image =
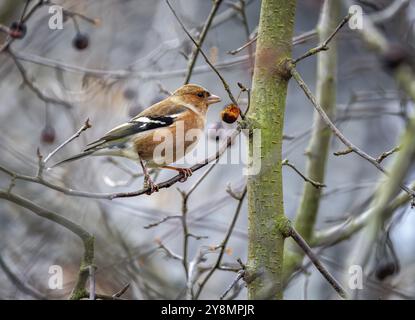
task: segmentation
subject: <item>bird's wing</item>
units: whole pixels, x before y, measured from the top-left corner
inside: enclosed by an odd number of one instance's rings
[[[164,100],[160,102],[159,102],[144,110],[139,114],[130,120],[131,121],[135,121],[135,120],[140,118],[141,117],[146,117],[165,116],[176,117],[186,111],[188,111],[188,107],[184,105],[172,103],[165,100]]]
[[[83,151],[89,151],[95,149],[99,149],[123,143],[127,141],[129,137],[135,134],[147,131],[165,127],[172,125],[176,118],[184,112],[188,110],[186,107],[178,105],[161,105],[158,109],[152,110],[155,105],[147,109],[126,123],[120,125],[107,132],[104,136],[97,140],[88,144],[88,147]]]

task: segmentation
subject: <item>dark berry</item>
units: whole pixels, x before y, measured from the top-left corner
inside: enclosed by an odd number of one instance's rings
[[[81,33],[77,33],[72,42],[72,45],[78,50],[83,50],[87,48],[89,44],[89,37],[87,34]]]
[[[55,141],[56,133],[55,135],[55,130],[52,126],[48,125],[46,125],[43,129],[41,133],[41,141],[44,143],[51,144]]]
[[[408,53],[407,49],[403,46],[399,44],[394,43],[389,46],[387,50],[382,56],[382,63],[385,68],[389,70],[393,70],[400,66],[402,63],[407,62],[408,58]]]
[[[11,23],[9,35],[13,38],[16,39],[21,39],[26,35],[27,29],[26,25],[23,23],[16,21],[15,21]]]
[[[221,117],[223,121],[230,124],[235,122],[238,118],[240,114],[240,110],[238,106],[234,104],[230,104],[224,108],[221,113]]]
[[[128,88],[124,90],[123,94],[125,99],[130,100],[132,100],[136,99],[137,95],[137,93],[134,89]]]
[[[391,276],[397,274],[399,271],[399,266],[394,263],[388,262],[390,263],[382,263],[376,268],[375,275],[378,280],[383,280],[389,276]]]

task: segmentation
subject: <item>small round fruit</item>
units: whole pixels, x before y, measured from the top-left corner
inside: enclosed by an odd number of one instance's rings
[[[128,88],[123,91],[123,95],[126,100],[133,100],[137,98],[137,91],[133,89],[129,88]]]
[[[41,133],[41,140],[43,143],[52,144],[55,140],[56,135],[55,130],[52,126],[48,125],[46,125],[43,129]]]
[[[393,44],[389,45],[389,46],[384,54],[382,55],[381,60],[382,63],[385,68],[392,71],[396,69],[402,64],[408,61],[409,53],[408,55],[408,50],[403,46],[399,44]]]
[[[26,35],[27,29],[26,25],[23,23],[16,21],[15,21],[11,23],[9,35],[13,38],[16,39],[22,39]]]
[[[238,106],[234,104],[229,104],[223,109],[221,113],[221,117],[223,121],[230,124],[235,122],[238,118],[241,112]]]
[[[87,48],[89,44],[89,37],[87,34],[83,33],[77,33],[72,42],[72,45],[78,50],[83,50]]]

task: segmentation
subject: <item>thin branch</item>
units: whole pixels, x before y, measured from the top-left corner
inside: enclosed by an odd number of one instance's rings
[[[219,299],[222,300],[226,297],[229,292],[234,288],[239,281],[239,280],[243,278],[245,274],[245,270],[242,270],[238,271],[237,275],[230,285],[229,286],[222,294]]]
[[[21,276],[15,274],[12,270],[15,269],[13,265],[13,269],[8,266],[2,257],[1,255],[0,257],[0,267],[9,280],[13,283],[13,286],[22,292],[33,297],[33,298],[41,300],[45,300],[48,298],[37,291],[37,290],[33,288],[28,286],[25,282],[21,280]]]
[[[333,155],[337,156],[341,156],[349,154],[353,152],[353,149],[349,148],[346,148],[346,149],[334,152]]]
[[[372,157],[349,141],[333,123],[325,112],[323,108],[319,105],[315,97],[293,65],[288,66],[288,67],[293,77],[309,99],[314,107],[320,115],[326,124],[331,130],[343,143],[345,145],[355,153],[372,164],[373,165],[384,174],[388,175],[387,171],[383,167],[380,163],[377,162],[375,158]],[[402,183],[400,186],[400,188],[405,191],[413,198],[415,197],[415,192]]]
[[[358,232],[372,220],[375,212],[374,207],[370,207],[369,209],[357,216],[354,216],[342,223],[315,232],[310,242],[313,247],[318,246],[333,245],[349,238]],[[386,210],[388,218],[401,207],[408,204],[411,200],[411,197],[406,192],[402,192],[389,203]],[[415,188],[415,182],[411,185],[411,189]]]
[[[65,146],[80,136],[82,132],[86,131],[87,129],[91,128],[91,123],[90,125],[89,119],[87,119],[81,128],[74,134],[66,140],[51,152],[49,153],[43,161],[43,165],[47,165],[45,164],[60,150]]]
[[[216,165],[217,164],[216,162],[211,165],[210,166],[202,175],[195,183],[186,193],[186,198],[188,198],[207,176],[213,169]]]
[[[198,49],[204,58],[206,62],[210,67],[217,75],[221,81],[223,85],[226,92],[228,93],[229,97],[234,104],[237,105],[236,99],[234,97],[232,93],[228,84],[223,77],[219,72],[216,67],[212,64],[206,55],[198,44],[186,28],[180,19],[168,0],[166,0],[166,2],[176,19],[186,34]]]
[[[376,158],[376,160],[379,164],[380,163],[388,157],[396,152],[400,151],[401,147],[399,146],[397,146],[392,149],[388,151],[384,152]]]
[[[376,24],[383,23],[389,20],[395,16],[398,13],[406,6],[409,4],[409,0],[394,0],[390,5],[383,10],[378,12],[372,13],[369,17],[369,18],[372,22]]]
[[[45,95],[35,84],[30,78],[22,64],[20,63],[13,53],[9,50],[7,50],[7,51],[14,62],[17,68],[20,73],[24,83],[38,98],[46,103],[50,103],[54,104],[61,105],[66,108],[70,109],[73,107],[72,104],[66,101],[58,99],[53,98]]]
[[[177,254],[172,251],[161,242],[162,241],[157,240],[158,245],[159,243],[159,248],[163,250],[169,258],[175,259],[176,260],[183,261],[183,257]]]
[[[113,295],[112,297],[115,298],[120,298],[130,287],[130,283],[127,283],[124,287],[114,294]]]
[[[34,5],[32,7],[28,13],[21,17],[19,22],[21,23],[25,23],[43,4],[43,1],[45,0],[38,0],[38,2]],[[0,43],[0,53],[7,49],[13,43],[15,39],[9,36],[1,45]],[[27,6],[26,5],[30,2],[28,1],[27,1],[23,11],[23,14],[26,13]]]
[[[113,200],[113,199],[120,198],[136,197],[147,193],[151,188],[143,188],[136,191],[127,192],[105,193],[97,193],[73,190],[50,182],[39,176],[31,176],[18,174],[0,165],[0,170],[10,176],[15,180],[21,180],[39,184],[54,190],[70,196],[89,198]],[[240,134],[241,128],[236,128],[221,146],[217,152],[189,168],[194,172],[204,167],[210,163],[220,158],[221,155],[226,151],[229,146],[231,146],[234,140]],[[181,174],[178,174],[173,177],[158,184],[159,189],[168,188],[180,181],[183,178]]]
[[[350,19],[353,15],[354,14],[349,13],[349,14],[345,16],[343,20],[341,22],[327,39],[322,43],[318,46],[309,50],[304,54],[298,58],[293,60],[294,65],[306,58],[316,54],[322,51],[325,51],[329,49],[328,45],[330,42],[334,37],[340,30]]]
[[[232,233],[236,223],[238,217],[242,207],[243,201],[246,195],[247,191],[246,185],[243,190],[233,217],[226,234],[220,245],[218,247],[220,251],[217,258],[215,263],[210,270],[203,280],[200,284],[198,289],[195,295],[195,299],[198,299],[204,287],[210,278],[216,270],[220,267],[223,256],[225,252],[226,246]]]
[[[210,252],[210,251],[204,248],[200,248],[198,253],[195,257],[189,264],[188,269],[188,273],[186,276],[186,295],[187,299],[192,300],[195,298],[193,287],[195,282],[199,277],[205,270],[199,268],[199,264],[205,261],[206,261],[206,254]]]
[[[89,76],[100,77],[106,77],[116,79],[136,78],[144,80],[161,79],[165,79],[177,77],[185,77],[188,68],[164,71],[143,71],[142,68],[134,69],[127,68],[125,69],[102,69],[90,68],[69,64],[62,61],[43,57],[32,54],[13,51],[9,49],[17,59],[42,66],[79,74],[88,74]],[[244,64],[248,61],[249,57],[247,54],[239,57],[225,60],[215,64],[216,69],[225,69]],[[212,69],[207,65],[200,66],[195,66],[193,70],[193,74],[198,74],[210,71]]]
[[[183,267],[185,272],[186,280],[189,281],[189,275],[188,254],[188,246],[189,232],[187,222],[187,218],[188,208],[187,201],[188,199],[185,193],[179,190],[181,194],[182,198],[182,214],[181,218],[183,234],[183,257],[182,261]]]
[[[285,165],[290,167],[291,168],[299,175],[303,178],[303,180],[309,183],[318,189],[321,188],[326,187],[326,185],[322,183],[318,182],[315,181],[310,178],[307,177],[298,170],[294,165],[290,163],[288,159],[284,159],[282,162],[283,167]]]
[[[200,49],[205,39],[213,20],[213,19],[217,12],[223,0],[214,0],[212,8],[206,21],[204,24],[203,28],[198,39],[196,47],[192,50],[191,56],[188,63],[188,69],[185,77],[184,84],[185,84],[189,83]]]
[[[54,212],[39,206],[27,199],[12,193],[3,191],[0,190],[0,198],[14,203],[33,212],[37,215],[60,225],[77,235],[82,240],[84,247],[84,253],[76,283],[71,295],[70,299],[78,299],[86,295],[86,285],[89,275],[89,266],[93,266],[94,254],[94,239],[93,235],[86,231],[81,226],[66,218]]]
[[[296,242],[309,258],[318,270],[334,289],[343,299],[347,299],[347,293],[337,281],[330,273],[322,264],[319,259],[314,253],[306,242],[298,232],[291,226],[289,229],[289,236]]]
[[[95,300],[96,295],[96,291],[95,287],[96,287],[95,266],[91,265],[88,267],[89,271],[89,300]]]
[[[239,2],[238,9],[242,17],[242,21],[245,31],[247,40],[249,40],[251,35],[249,29],[248,20],[246,12],[246,4],[245,0],[239,0]],[[254,65],[254,54],[253,50],[251,46],[248,46],[249,63],[250,68],[251,72],[251,76],[253,75]]]
[[[295,46],[301,44],[302,44],[307,41],[316,37],[318,32],[314,29],[297,36],[294,36],[292,40],[292,45]],[[229,51],[226,53],[233,55],[235,55],[243,50],[248,47],[255,43],[258,37],[256,32],[254,36],[246,43],[240,47],[234,50]]]
[[[242,46],[238,48],[227,52],[228,54],[235,55],[246,48],[250,46],[254,43],[255,43],[258,37],[258,35],[255,35],[255,36],[243,45]]]
[[[178,215],[175,215],[171,216],[167,216],[156,222],[149,224],[145,226],[144,225],[144,229],[149,229],[157,226],[169,220],[174,219],[182,219],[182,216]]]

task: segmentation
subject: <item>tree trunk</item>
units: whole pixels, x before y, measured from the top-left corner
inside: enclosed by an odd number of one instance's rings
[[[286,221],[284,213],[283,200],[281,153],[286,96],[289,77],[284,64],[291,56],[291,47],[296,5],[296,0],[262,0],[253,81],[253,89],[250,109],[247,119],[249,129],[260,130],[261,138],[260,146],[254,146],[254,135],[250,135],[249,144],[250,160],[254,162],[260,160],[261,167],[259,172],[248,177],[249,240],[247,271],[250,278],[248,282],[248,295],[250,299],[272,298],[281,299],[283,295],[282,272],[284,241],[284,230]],[[260,152],[258,159],[254,159],[254,147],[259,148]]]

